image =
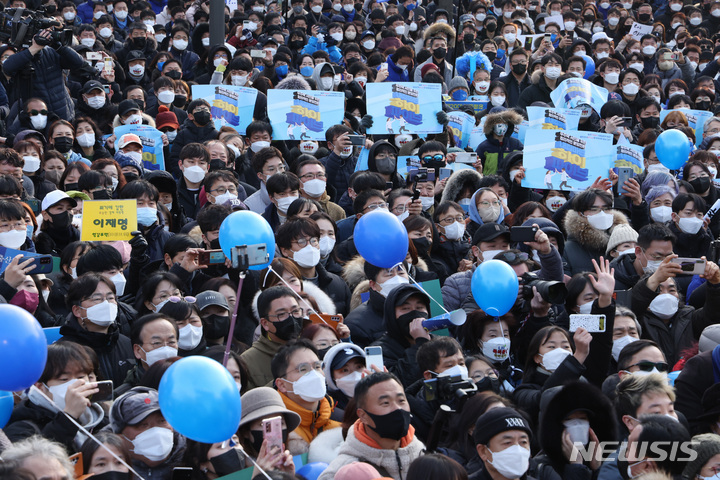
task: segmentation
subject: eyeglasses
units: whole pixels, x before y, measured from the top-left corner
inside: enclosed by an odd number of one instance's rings
[[[297,368],[287,371],[283,377],[287,376],[287,374],[296,371],[302,375],[306,374],[312,370],[316,370],[317,371],[322,372],[322,362],[318,361],[317,362],[307,363],[303,363],[299,364]]]
[[[405,211],[409,209],[409,207],[408,206],[404,204],[399,204],[401,205],[398,205],[392,209],[392,212],[399,215],[400,214],[404,213]]]
[[[210,190],[210,193],[212,193],[215,195],[224,195],[227,191],[236,195],[238,191],[236,186],[232,186],[228,188],[223,187],[219,187],[213,190]]]
[[[337,345],[340,342],[336,340],[334,341],[318,341],[315,345],[317,349],[323,349]]]
[[[439,224],[444,226],[448,226],[454,223],[454,222],[458,222],[463,223],[465,219],[463,215],[459,215],[455,217],[447,217],[443,219],[438,222]]]
[[[501,260],[511,263],[519,260],[522,261],[527,261],[529,257],[527,253],[503,252],[494,258]]]
[[[34,109],[29,111],[29,115],[32,116],[43,115],[47,116],[48,112],[48,111],[44,109],[39,111]]]
[[[667,372],[669,369],[669,365],[665,362],[641,361],[637,363],[629,366],[628,369],[637,366],[640,371],[646,372],[650,372],[656,368],[660,372]]]
[[[501,206],[501,202],[499,201],[493,201],[491,202],[483,201],[478,204],[482,207],[487,208],[492,206],[493,207],[499,207]]]
[[[301,176],[299,178],[305,182],[305,181],[309,181],[315,179],[325,180],[326,178],[326,174],[322,172],[314,174],[315,173],[308,173]]]
[[[267,314],[268,318],[277,318],[278,322],[286,320],[291,315],[296,318],[301,318],[305,312],[301,308],[296,308],[288,312],[281,312],[275,315]]]
[[[388,204],[383,202],[384,203],[373,204],[366,206],[364,210],[368,210],[373,211],[377,209],[386,209],[388,208]]]
[[[313,246],[318,247],[319,245],[319,239],[315,237],[309,239],[305,238],[301,238],[297,240],[290,242],[296,244],[302,248],[303,248],[308,245],[308,243]]]
[[[421,158],[422,163],[427,163],[433,161],[443,161],[446,157],[442,154],[437,154],[433,156],[428,155]]]
[[[188,296],[182,297],[173,295],[173,296],[168,296],[167,301],[171,303],[178,303],[182,301],[185,301],[186,303],[193,304],[197,302],[196,298],[192,296]]]
[[[111,293],[108,294],[104,296],[102,294],[98,293],[90,296],[85,299],[85,300],[90,301],[94,303],[100,303],[106,300],[109,302],[115,302],[117,298],[115,294]]]

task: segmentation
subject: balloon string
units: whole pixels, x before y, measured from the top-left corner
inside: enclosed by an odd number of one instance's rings
[[[242,452],[252,463],[268,480],[272,480],[272,479],[266,472],[263,468],[258,465],[252,457],[245,452],[242,446],[243,445],[238,444],[237,446]]]
[[[424,289],[420,283],[415,280],[405,268],[402,264],[399,264],[400,268],[405,272],[415,285],[433,301],[446,313],[450,313],[446,308],[431,295]]]
[[[236,294],[236,300],[232,316],[225,348],[223,360],[222,364],[226,368],[228,363],[231,347],[232,341],[234,337],[234,332],[236,324],[237,318],[237,314],[241,296],[241,292],[245,276],[245,272],[240,272],[238,280],[238,286]]]
[[[271,265],[268,265],[268,271],[265,277],[271,272],[276,275],[279,280],[292,291],[293,294],[307,307],[309,311],[315,312],[315,309],[301,296],[290,286],[286,280],[273,269]],[[329,326],[330,326],[321,316],[316,313],[316,316],[324,323]]]
[[[54,406],[69,420],[91,439],[97,443],[100,447],[104,449],[123,465],[129,469],[133,474],[141,480],[146,480],[139,474],[129,465],[121,458],[101,442],[91,433],[87,430],[81,425],[71,416],[64,411],[60,409],[58,405],[51,399],[41,390],[36,388],[39,393]]]

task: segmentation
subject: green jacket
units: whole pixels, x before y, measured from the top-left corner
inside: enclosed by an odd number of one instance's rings
[[[250,348],[241,354],[241,357],[245,362],[249,370],[248,389],[264,386],[266,386],[273,381],[273,376],[271,370],[271,361],[274,356],[284,345],[273,341],[269,339],[265,336],[261,336]]]

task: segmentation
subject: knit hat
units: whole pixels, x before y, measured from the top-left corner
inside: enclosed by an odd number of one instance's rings
[[[179,124],[176,116],[174,112],[170,111],[168,107],[164,105],[160,105],[158,109],[158,113],[156,117],[156,128],[159,130],[165,127],[171,127],[175,129],[175,130],[179,129]]]
[[[421,67],[421,78],[425,76],[428,72],[432,70],[439,74],[440,74],[439,68],[432,62],[430,62]]]
[[[473,438],[476,444],[487,445],[494,436],[503,432],[511,430],[519,430],[524,431],[530,436],[532,436],[532,431],[526,419],[520,415],[517,411],[511,408],[494,408],[481,415],[476,422]]]
[[[707,351],[713,350],[720,342],[720,324],[714,324],[705,328],[702,332],[698,345],[699,353],[703,353]]]
[[[380,478],[380,473],[373,467],[367,463],[359,462],[353,462],[342,467],[335,473],[334,480],[372,480]]]
[[[395,48],[397,49],[403,46],[402,42],[399,38],[392,36],[394,37],[387,37],[382,40],[377,47],[379,51],[383,52],[387,49],[391,48]]]
[[[630,242],[637,242],[638,238],[638,233],[630,226],[626,224],[620,224],[613,229],[608,242],[606,250],[606,255],[615,248],[623,243]]]
[[[688,462],[682,473],[683,479],[693,480],[700,471],[707,461],[715,455],[720,454],[720,436],[713,434],[701,434],[693,437],[692,442],[693,449],[697,454],[695,460]]]
[[[144,175],[144,168],[142,162],[137,160],[126,154],[120,151],[116,152],[114,157],[117,162],[121,168],[129,166],[133,167],[137,170],[139,175],[142,176]]]
[[[451,80],[448,85],[448,92],[450,92],[454,89],[459,88],[469,89],[467,82],[462,76],[456,76],[451,79]]]

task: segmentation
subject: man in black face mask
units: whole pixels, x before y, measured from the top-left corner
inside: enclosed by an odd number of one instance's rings
[[[229,331],[230,323],[230,310],[226,298],[218,292],[209,290],[196,295],[197,304],[203,324],[203,333],[208,345],[225,345],[225,341]]]
[[[521,48],[518,48],[513,50],[508,59],[510,63],[511,74],[498,79],[506,85],[507,93],[507,104],[511,107],[516,106],[521,92],[525,90],[531,83],[530,77],[527,73],[529,59],[529,55],[527,51]]]
[[[254,342],[250,349],[246,350],[241,356],[248,366],[249,374],[248,388],[251,389],[256,387],[268,385],[274,379],[271,369],[271,361],[275,354],[290,340],[298,336],[302,327],[303,310],[299,306],[296,297],[289,288],[282,286],[275,286],[262,291],[257,300],[257,314],[260,318],[261,332],[260,338]]]
[[[417,352],[421,345],[428,342],[432,337],[422,325],[422,321],[429,318],[430,308],[430,298],[414,285],[404,285],[394,289],[386,299],[384,307],[384,319],[388,331],[378,340],[372,343],[373,346],[381,346],[383,350],[384,366],[392,373],[398,376],[404,385],[408,386],[421,378],[422,374],[416,360]]]
[[[179,129],[176,137],[172,144],[170,164],[176,164],[180,157],[180,153],[183,147],[190,143],[204,143],[205,141],[218,138],[219,133],[216,129],[210,113],[210,104],[203,99],[194,99],[188,106],[188,118]]]
[[[638,122],[635,126],[632,131],[633,138],[638,138],[641,133],[646,129],[654,129],[658,127],[660,123],[660,106],[654,98],[650,96],[640,97],[636,100],[636,117]]]
[[[401,478],[401,472],[407,472],[410,463],[421,455],[424,445],[414,434],[414,429],[410,429],[411,416],[409,406],[401,383],[393,374],[383,372],[369,375],[360,380],[355,388],[355,399],[357,403],[357,414],[359,418],[348,431],[346,439],[339,451],[337,456],[317,480],[332,480],[340,468],[350,463],[360,461],[371,464],[378,470],[386,472],[388,477]]]

